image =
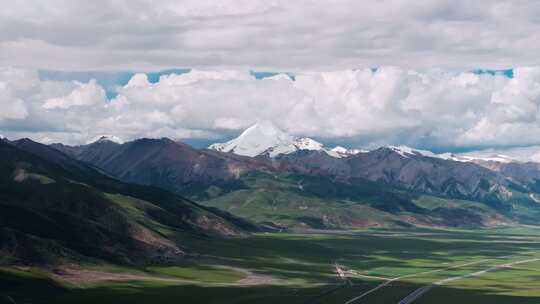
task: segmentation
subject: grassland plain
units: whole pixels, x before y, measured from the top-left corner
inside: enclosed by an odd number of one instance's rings
[[[209,241],[203,238],[190,238],[189,242],[193,248],[206,254],[180,265],[142,267],[135,269],[112,265],[90,264],[84,268],[99,272],[132,275],[104,281],[82,281],[76,284],[52,278],[49,272],[28,268],[3,267],[0,273],[0,292],[4,303],[250,303],[345,303],[383,284],[388,284],[350,303],[397,303],[418,288],[451,278],[456,279],[432,288],[413,303],[472,303],[476,304],[511,303],[540,303],[540,259],[540,233],[540,229],[532,227],[518,227],[469,231],[420,229],[398,230],[371,229],[351,231],[305,231],[301,233],[280,233],[258,234],[247,237]],[[351,284],[343,284],[335,277],[334,263],[342,265],[349,275]],[[249,276],[272,278],[266,281],[246,283]],[[186,235],[176,236],[185,240]]]

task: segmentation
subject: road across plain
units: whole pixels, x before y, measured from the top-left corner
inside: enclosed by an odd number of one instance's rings
[[[484,259],[479,261],[469,262],[444,268],[427,271],[411,274],[406,275],[390,279],[384,282],[372,289],[365,292],[360,295],[350,299],[343,304],[351,304],[378,290],[388,285],[393,282],[407,278],[413,277],[421,275],[429,274],[443,271],[457,268],[464,267],[489,261],[493,260],[495,259]]]
[[[436,286],[439,286],[451,282],[459,280],[466,278],[479,276],[489,272],[511,267],[515,265],[533,262],[540,261],[540,258],[533,258],[531,259],[521,260],[519,261],[492,266],[486,269],[468,274],[460,276],[452,277],[441,280],[429,285],[424,286],[417,289],[399,302],[398,304],[410,304],[422,296],[430,290]]]
[[[374,292],[392,283],[406,278],[415,277],[421,275],[430,274],[463,267],[479,264],[498,259],[504,259],[513,257],[516,255],[507,255],[494,258],[484,259],[480,260],[456,265],[444,268],[427,271],[405,275],[400,277],[392,278],[365,292],[360,295],[350,299],[343,304],[352,304],[357,301]],[[518,261],[510,264],[497,265],[501,267],[516,265],[525,261]],[[420,294],[414,299],[410,303],[431,289],[431,287]],[[527,254],[536,254],[536,252],[525,252],[520,255]],[[465,278],[463,275],[459,278]],[[485,269],[483,272],[487,272]],[[424,286],[418,289],[424,288]],[[412,293],[414,293],[418,290],[416,290]],[[437,284],[441,285],[442,283]],[[446,280],[450,278],[444,279]],[[437,283],[432,284],[433,285]]]

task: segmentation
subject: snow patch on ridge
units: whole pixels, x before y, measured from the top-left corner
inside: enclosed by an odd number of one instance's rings
[[[388,148],[406,158],[417,155],[418,156],[422,156],[433,157],[442,158],[430,151],[426,150],[415,149],[407,146],[401,145],[399,146],[388,146]]]
[[[109,141],[119,144],[123,144],[124,143],[122,139],[116,136],[112,135],[100,135],[93,138],[93,139],[86,143],[89,144],[98,142],[102,142]]]
[[[490,161],[494,162],[507,163],[514,162],[518,161],[514,159],[509,156],[500,154],[494,154],[496,155],[486,156],[461,155],[455,156],[451,159],[458,161],[469,162],[480,161],[484,161],[488,162]]]
[[[500,154],[496,154],[487,156],[475,155],[446,153],[436,154],[430,151],[426,150],[415,149],[410,147],[401,145],[402,146],[388,146],[388,148],[406,158],[413,156],[420,156],[437,158],[441,159],[448,160],[463,162],[494,162],[505,163],[516,162],[517,160],[509,156]]]
[[[341,146],[337,146],[326,152],[330,155],[337,158],[341,158],[350,156],[355,155],[361,153],[365,153],[369,152],[368,150],[356,149],[348,149]]]

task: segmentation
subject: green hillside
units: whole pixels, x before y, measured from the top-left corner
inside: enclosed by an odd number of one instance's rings
[[[240,180],[243,186],[241,189],[229,189],[215,185],[193,195],[205,205],[220,208],[236,215],[250,219],[256,222],[277,228],[302,228],[335,229],[366,227],[393,227],[428,226],[468,228],[509,224],[516,218],[518,209],[502,214],[501,209],[484,202],[479,202],[444,198],[411,192],[402,191],[363,180],[357,180],[347,183],[323,177],[290,174],[274,175],[257,173],[243,176]]]

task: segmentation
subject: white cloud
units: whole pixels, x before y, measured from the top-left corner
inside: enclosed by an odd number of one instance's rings
[[[74,82],[77,87],[66,96],[51,98],[47,99],[43,105],[43,108],[48,109],[61,109],[65,110],[75,106],[87,106],[102,105],[106,100],[106,94],[104,89],[100,86],[99,86],[95,80],[91,80],[89,83]]]
[[[540,131],[540,68],[519,68],[514,70],[514,78],[508,81],[504,86],[496,88],[493,92],[488,105],[479,115],[472,126],[458,138],[457,142],[461,144],[473,144],[481,141],[484,145],[495,144],[504,144],[525,145],[539,142],[538,136]]]
[[[540,67],[515,68],[514,79],[499,75],[445,72],[441,70],[422,72],[394,67],[381,67],[376,70],[368,69],[297,73],[294,80],[283,74],[257,80],[247,71],[238,70],[212,71],[195,70],[187,74],[162,76],[157,83],[150,83],[145,74],[136,74],[124,87],[118,88],[118,94],[113,100],[108,100],[103,89],[94,80],[84,83],[73,82],[41,81],[30,71],[11,69],[0,69],[0,93],[10,97],[1,99],[13,109],[0,115],[11,115],[8,120],[0,118],[0,131],[7,136],[28,136],[32,138],[83,143],[101,134],[111,134],[127,140],[139,137],[216,138],[235,134],[256,121],[271,120],[289,133],[317,137],[323,140],[345,140],[355,144],[369,147],[385,144],[403,144],[443,150],[461,148],[526,146],[540,143]]]
[[[26,118],[27,114],[27,110],[24,101],[14,96],[6,83],[0,81],[0,120],[5,119],[22,119]]]
[[[137,73],[129,80],[125,87],[129,88],[134,87],[145,87],[150,85],[147,75],[143,73]]]

